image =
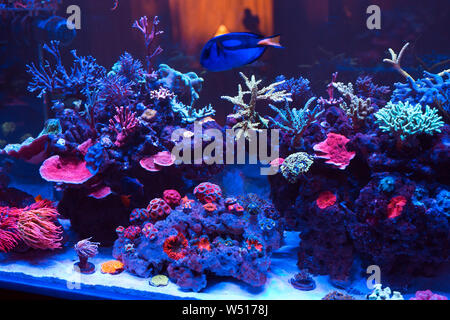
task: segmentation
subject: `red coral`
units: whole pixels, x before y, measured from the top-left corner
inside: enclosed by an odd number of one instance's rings
[[[342,135],[333,133],[328,133],[326,140],[315,145],[313,148],[316,152],[316,157],[320,158],[329,159],[325,163],[333,164],[343,171],[349,164],[351,159],[353,159],[355,155],[355,152],[347,151],[345,146],[349,141],[349,139]]]
[[[256,250],[261,252],[263,247],[263,246],[258,240],[254,239],[247,239],[246,241],[248,250],[251,250],[252,248],[256,249]]]
[[[204,203],[208,203],[215,202],[222,197],[222,192],[221,188],[217,185],[213,184],[209,182],[204,182],[200,184],[194,189],[194,194],[200,202]]]
[[[415,297],[410,298],[410,300],[447,300],[449,299],[445,296],[440,295],[436,294],[429,290],[424,290],[426,291],[417,291]]]
[[[406,198],[402,196],[398,196],[392,198],[388,205],[388,219],[392,219],[401,215],[403,209],[407,202]]]
[[[67,157],[63,158],[57,155],[51,157],[44,161],[39,170],[41,177],[45,180],[52,182],[57,182],[71,184],[81,184],[87,181],[94,176],[88,169],[86,166],[86,162],[73,157]]]
[[[164,242],[163,247],[164,252],[172,259],[177,260],[184,258],[186,255],[186,250],[185,250],[188,246],[188,241],[183,234],[179,232],[176,236],[171,236],[167,238]]]
[[[138,238],[141,233],[141,229],[139,226],[133,225],[126,228],[123,233],[125,238],[127,238],[131,240]]]
[[[321,209],[324,209],[335,204],[336,202],[336,195],[329,191],[325,191],[320,194],[316,201],[317,206]]]
[[[179,192],[175,190],[171,189],[167,190],[166,189],[163,193],[163,199],[173,208],[174,208],[180,204],[181,200],[181,196]]]
[[[170,213],[171,212],[171,208],[163,199],[159,198],[154,198],[156,199],[151,200],[148,206],[147,207],[148,212],[150,213],[150,217],[154,220],[162,220],[166,218]]]
[[[128,138],[137,128],[139,122],[136,117],[136,113],[130,111],[129,107],[116,107],[116,115],[111,120],[110,118],[110,123],[109,128],[117,134],[115,143],[114,144],[118,147],[122,147],[125,143]],[[118,130],[117,125],[119,128]]]

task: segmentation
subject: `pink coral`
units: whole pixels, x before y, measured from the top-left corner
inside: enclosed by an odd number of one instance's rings
[[[188,246],[188,241],[185,236],[181,233],[180,232],[175,236],[171,236],[167,238],[164,242],[163,247],[164,252],[172,259],[177,260],[184,258],[186,255],[186,249]]]
[[[4,150],[0,150],[0,154],[7,154],[7,155],[15,158],[20,159],[26,162],[34,164],[40,164],[50,155],[48,151],[49,140],[50,142],[49,136],[45,134],[35,139],[30,138],[26,140],[21,144],[8,145]]]
[[[162,220],[164,219],[170,214],[171,210],[170,206],[162,199],[160,198],[156,198],[152,200],[151,200],[147,208],[151,218],[156,221],[157,220]]]
[[[163,199],[173,208],[177,207],[180,204],[181,200],[181,196],[179,192],[175,190],[171,189],[167,190],[165,190],[163,194]]]
[[[20,238],[18,234],[17,225],[17,217],[10,214],[11,208],[7,207],[0,207],[0,252],[7,252],[13,249],[17,245]]]
[[[317,206],[321,209],[324,209],[335,204],[336,202],[336,195],[329,191],[325,191],[320,194],[316,201]]]
[[[355,152],[349,151],[346,149],[346,145],[349,141],[349,139],[342,135],[333,133],[328,133],[326,140],[317,144],[313,148],[316,153],[316,157],[320,158],[329,159],[325,163],[333,164],[343,171],[349,164],[351,159],[353,159],[355,155]]]
[[[56,155],[51,157],[44,161],[39,170],[41,177],[46,180],[52,182],[57,182],[71,184],[81,184],[87,181],[94,176],[88,169],[86,166],[86,162],[77,158],[71,157],[61,157]]]
[[[407,202],[406,198],[402,196],[398,196],[392,198],[388,205],[388,219],[392,219],[401,215],[403,209]]]
[[[222,196],[222,192],[221,188],[217,185],[209,182],[204,182],[200,184],[194,189],[194,194],[200,202],[204,203],[208,203],[215,202],[221,198]]]
[[[161,170],[161,167],[167,167],[173,165],[175,162],[175,156],[170,153],[171,152],[165,151],[161,151],[163,152],[158,152],[157,154],[147,157],[142,158],[139,163],[140,163],[141,167],[148,171],[153,172],[157,172]]]
[[[426,291],[417,291],[415,297],[410,298],[410,300],[447,300],[449,299],[445,296],[440,295],[436,294],[429,290],[424,290]]]
[[[131,112],[128,107],[116,107],[116,115],[111,120],[110,118],[110,123],[109,128],[117,134],[116,140],[114,144],[119,147],[123,146],[130,135],[137,129],[138,123],[135,112]],[[117,125],[119,128],[118,130]]]

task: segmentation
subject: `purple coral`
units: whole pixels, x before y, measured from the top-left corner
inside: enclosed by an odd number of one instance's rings
[[[159,19],[158,16],[154,16],[152,24],[150,24],[147,16],[144,16],[134,22],[133,27],[139,29],[144,35],[145,39],[146,51],[147,49],[146,56],[147,71],[150,75],[153,71],[153,67],[151,61],[154,57],[162,53],[163,49],[159,45],[154,49],[154,41],[156,37],[165,31],[160,30],[156,30],[159,23]]]

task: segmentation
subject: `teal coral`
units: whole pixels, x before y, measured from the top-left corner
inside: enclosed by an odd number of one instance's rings
[[[215,111],[213,107],[209,105],[197,110],[191,105],[186,105],[180,102],[175,99],[174,98],[171,102],[172,111],[180,116],[183,123],[192,123],[196,121],[206,117],[215,115]]]
[[[413,105],[408,102],[404,103],[400,101],[396,103],[389,102],[386,106],[378,111],[375,115],[376,121],[379,125],[380,129],[385,132],[389,132],[394,135],[400,137],[401,140],[405,140],[409,136],[422,133],[431,135],[437,132],[441,132],[441,128],[444,124],[442,117],[437,114],[437,109],[425,105],[425,112],[420,104]]]
[[[316,122],[318,117],[323,113],[323,110],[319,110],[318,106],[311,108],[310,107],[317,98],[313,97],[308,100],[303,108],[299,109],[294,108],[290,109],[287,99],[285,103],[284,109],[280,109],[272,105],[269,105],[272,109],[277,112],[280,118],[280,122],[270,116],[269,119],[274,122],[275,126],[285,131],[293,136],[293,143],[295,146],[309,125]]]
[[[284,178],[291,183],[295,183],[299,178],[303,174],[307,172],[313,163],[313,157],[307,153],[303,152],[299,152],[290,155],[285,159],[281,167],[281,172]]]

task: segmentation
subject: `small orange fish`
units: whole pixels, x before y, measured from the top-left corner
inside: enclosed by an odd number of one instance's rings
[[[120,195],[120,198],[123,205],[128,208],[129,206],[130,208],[131,199],[131,195]]]
[[[38,202],[44,200],[42,196],[40,194],[38,195],[34,198],[35,202]]]

